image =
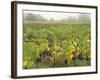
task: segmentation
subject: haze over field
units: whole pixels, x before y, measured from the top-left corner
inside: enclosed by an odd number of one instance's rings
[[[67,22],[90,22],[90,14],[88,13],[89,14],[81,13],[69,13],[65,12],[67,13],[63,12],[65,13],[61,12],[46,12],[42,11],[44,12],[40,11],[24,11],[24,20],[29,21],[38,21],[36,20],[41,21],[60,21],[64,22],[62,21]]]

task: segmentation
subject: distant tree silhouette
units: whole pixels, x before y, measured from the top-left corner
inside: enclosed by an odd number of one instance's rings
[[[90,23],[91,22],[90,15],[88,14],[80,14],[78,17],[78,21],[81,22],[89,22]]]
[[[45,20],[40,14],[39,14],[28,13],[28,15],[27,13],[24,19],[29,21],[33,21],[40,20],[38,21]]]

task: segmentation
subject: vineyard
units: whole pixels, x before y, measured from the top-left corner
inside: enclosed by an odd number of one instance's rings
[[[46,23],[40,22],[24,22],[23,33],[23,53],[23,69],[27,69],[42,68],[66,67],[85,66],[90,66],[91,64],[91,44],[90,46],[91,38],[91,28],[89,23],[56,23],[44,22]]]

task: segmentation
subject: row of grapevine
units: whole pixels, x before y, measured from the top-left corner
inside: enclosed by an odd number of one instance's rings
[[[88,24],[64,24],[58,23],[52,24],[48,23],[44,24],[46,23],[28,23],[26,24],[25,22],[24,27],[24,31],[23,38],[24,42],[23,44],[24,48],[23,63],[23,68],[27,69],[32,68],[44,68],[48,67],[49,68],[56,67],[60,67],[81,66],[85,66],[90,65],[91,55],[91,49],[90,45],[91,39],[90,34],[91,36],[90,29],[90,25]]]

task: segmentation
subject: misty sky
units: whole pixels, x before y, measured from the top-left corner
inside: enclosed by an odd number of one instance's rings
[[[24,16],[28,14],[28,13],[39,14],[44,18],[48,20],[50,20],[52,17],[53,20],[57,20],[66,19],[69,17],[73,17],[77,19],[79,17],[77,16],[81,14],[79,13],[69,13],[65,12],[67,13],[59,12],[50,12],[36,11],[24,11]],[[83,14],[86,15],[90,15],[88,14]]]

